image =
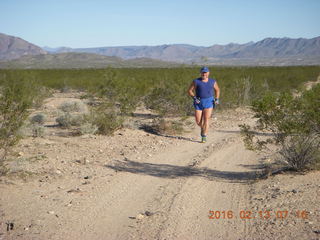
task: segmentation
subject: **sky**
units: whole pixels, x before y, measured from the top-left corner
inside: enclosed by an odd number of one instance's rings
[[[192,0],[70,0],[0,0],[0,33],[19,37],[39,46],[59,47],[63,46],[77,48],[112,46],[138,46],[147,45],[152,46],[166,44],[189,44],[199,46],[211,46],[215,44],[244,43],[252,41],[256,42],[268,37],[311,38],[320,36],[320,0]]]

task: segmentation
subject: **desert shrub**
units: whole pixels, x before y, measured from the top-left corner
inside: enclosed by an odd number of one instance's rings
[[[285,162],[291,167],[295,170],[302,170],[309,167],[317,167],[320,162],[320,150],[319,152],[320,144],[319,135],[315,134],[306,134],[304,135],[288,137],[284,142],[279,152]]]
[[[30,122],[33,124],[37,123],[38,124],[43,125],[45,121],[46,117],[43,113],[39,113],[31,117]]]
[[[107,98],[118,105],[121,115],[127,115],[133,112],[138,101],[149,101],[146,97],[156,88],[163,88],[165,83],[169,88],[173,87],[178,89],[175,94],[183,98],[184,106],[183,104],[184,111],[190,111],[190,99],[184,97],[188,87],[193,79],[198,77],[199,66],[188,67],[174,68],[124,68],[86,69],[30,69],[10,70],[0,69],[0,86],[1,84],[1,75],[5,75],[10,74],[14,77],[18,78],[23,75],[31,75],[33,79],[41,83],[44,87],[58,89],[67,88],[83,90],[96,94],[100,91]],[[269,67],[224,67],[210,66],[211,73],[210,77],[214,78],[218,81],[221,91],[221,103],[220,108],[232,107],[236,107],[243,104],[250,104],[252,100],[258,99],[268,91],[275,92],[280,92],[300,88],[304,82],[311,81],[315,81],[319,74],[320,66]],[[152,94],[158,94],[156,91]]]
[[[94,111],[91,117],[91,123],[98,128],[97,129],[96,133],[98,134],[105,135],[111,135],[117,130],[121,128],[122,128],[123,118],[115,113],[116,112],[108,111]]]
[[[85,120],[85,118],[83,114],[72,114],[68,112],[65,113],[56,118],[56,121],[59,125],[60,126],[64,128],[69,128],[72,126],[81,126],[81,125]]]
[[[72,101],[68,102],[65,102],[61,104],[58,108],[59,109],[62,111],[67,113],[72,112],[86,112],[87,110],[87,108],[85,104],[81,102],[77,101]]]
[[[183,125],[183,121],[175,120],[170,120],[163,118],[160,117],[153,120],[151,124],[146,124],[141,127],[141,129],[145,129],[144,130],[153,134],[164,135],[173,135],[182,134],[184,130]]]
[[[153,89],[150,94],[146,97],[145,102],[146,107],[154,110],[161,116],[184,116],[190,114],[192,111],[192,102],[191,98],[187,96],[187,92],[186,90],[188,86],[185,84],[183,88],[178,81],[169,83],[167,82],[163,82]]]
[[[250,102],[252,98],[251,96],[252,84],[253,86],[252,81],[250,77],[243,77],[245,78],[240,78],[235,80],[235,85],[234,89],[231,89],[234,91],[234,95],[236,98],[236,104],[237,106],[241,106],[248,105]]]
[[[49,97],[52,96],[53,92],[53,89],[49,89],[48,87],[43,86],[39,86],[37,92],[38,92],[37,96],[34,100],[33,102],[33,106],[36,108],[40,108],[41,107],[44,100]]]
[[[320,160],[319,150],[320,142],[320,133],[319,129],[320,119],[320,84],[309,91],[304,91],[301,96],[294,98],[290,93],[272,94],[270,93],[259,100],[253,102],[252,108],[255,113],[255,117],[258,118],[257,124],[253,129],[271,134],[271,136],[259,136],[247,125],[241,125],[242,132],[246,146],[250,149],[260,151],[268,149],[269,144],[275,146],[287,165],[296,170],[303,170],[316,165]]]
[[[31,130],[32,132],[32,136],[35,137],[43,137],[45,134],[46,130],[44,126],[40,124],[36,123],[34,123],[30,125]]]
[[[34,101],[37,97],[37,94],[39,87],[35,81],[29,76],[21,76],[18,78],[13,77],[9,74],[2,76],[0,83],[1,83],[0,94],[0,148],[1,154],[0,159],[1,163],[6,157],[9,151],[9,149],[19,141],[20,137],[18,133],[20,128],[23,124],[27,118],[29,114],[29,110],[32,106]]]
[[[131,76],[130,74],[126,75],[122,75],[117,71],[108,69],[103,75],[103,81],[98,85],[96,87],[91,89],[91,93],[93,93],[96,97],[100,98],[102,102],[107,103],[113,107],[117,107],[118,114],[123,116],[127,115],[131,115],[146,93],[149,87],[145,79]]]
[[[80,135],[89,134],[96,134],[98,130],[98,127],[89,122],[86,122],[82,124],[79,129],[79,133]]]

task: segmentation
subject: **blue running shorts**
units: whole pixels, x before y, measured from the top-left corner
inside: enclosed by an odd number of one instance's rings
[[[210,98],[202,98],[200,99],[200,103],[198,104],[194,103],[194,106],[196,110],[201,110],[209,108],[214,108],[215,106],[214,102],[214,98],[212,97],[208,97]]]

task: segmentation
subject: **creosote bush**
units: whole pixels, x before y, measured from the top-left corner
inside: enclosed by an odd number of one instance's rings
[[[59,125],[60,126],[64,128],[69,128],[73,126],[81,126],[85,121],[85,116],[82,114],[74,114],[67,112],[63,114],[56,118],[56,121]]]
[[[283,144],[279,152],[285,162],[289,165],[296,170],[304,169],[309,166],[312,166],[316,168],[319,167],[320,161],[320,136],[316,134],[304,134],[306,135],[295,136],[289,137]]]
[[[123,123],[123,118],[113,111],[107,111],[103,109],[99,108],[99,110],[94,110],[91,115],[90,119],[90,123],[95,126],[96,126],[97,130],[96,132],[97,134],[106,135],[111,135],[117,130],[121,128]]]
[[[96,134],[98,130],[98,127],[89,122],[86,122],[82,124],[79,129],[79,133],[80,135],[89,134]]]
[[[65,102],[61,104],[58,108],[64,112],[68,113],[73,112],[85,112],[87,111],[87,107],[84,103],[77,101],[72,101],[68,102]]]
[[[261,99],[253,102],[252,108],[255,113],[255,117],[259,120],[253,130],[267,133],[271,133],[271,136],[259,136],[247,125],[240,125],[246,146],[250,149],[260,151],[268,149],[268,145],[276,146],[285,163],[293,169],[299,171],[314,168],[319,165],[320,161],[319,149],[320,145],[320,84],[308,91],[304,91],[300,97],[294,98],[290,93],[268,94]]]
[[[145,131],[153,134],[162,135],[174,135],[181,134],[184,132],[183,121],[175,120],[170,120],[163,118],[155,118],[152,122],[151,124],[146,124],[140,127],[140,128],[145,130]]]
[[[38,124],[43,125],[46,119],[46,118],[45,114],[39,113],[31,117],[30,122],[33,124],[37,123]]]
[[[34,137],[44,137],[46,130],[44,126],[40,124],[36,123],[32,123],[34,124],[31,124],[30,128],[31,128],[33,138]]]
[[[6,157],[11,147],[15,145],[20,139],[19,130],[22,126],[27,118],[30,112],[29,111],[37,98],[38,94],[39,87],[37,83],[33,79],[26,76],[20,76],[20,78],[13,78],[8,72],[8,75],[4,75],[0,80],[1,87],[0,88],[0,166],[6,158]]]

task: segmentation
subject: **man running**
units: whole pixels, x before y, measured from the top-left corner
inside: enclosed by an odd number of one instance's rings
[[[201,129],[201,142],[204,143],[206,142],[209,125],[209,118],[211,117],[212,111],[215,105],[219,104],[220,90],[218,85],[215,79],[209,78],[210,70],[206,67],[202,67],[200,71],[201,77],[194,79],[189,88],[188,93],[189,96],[193,97],[194,101],[195,113],[195,119],[197,124]]]

